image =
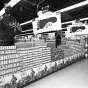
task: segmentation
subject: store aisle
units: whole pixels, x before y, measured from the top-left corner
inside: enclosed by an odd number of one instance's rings
[[[84,59],[71,65],[63,69],[59,70],[59,71],[48,76],[38,81],[33,83],[28,86],[24,87],[27,88],[88,88],[88,60],[86,59]]]

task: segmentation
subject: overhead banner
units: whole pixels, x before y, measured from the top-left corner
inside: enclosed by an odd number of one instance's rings
[[[50,12],[47,12],[43,14],[41,11],[41,15],[39,12],[39,17],[34,20],[33,19],[32,25],[33,23],[33,28],[34,34],[36,34],[46,32],[52,31],[61,30],[61,16],[60,12],[52,12],[54,13]]]
[[[66,36],[68,37],[76,35],[79,35],[88,34],[88,25],[86,25],[81,23],[79,24],[74,24],[67,27],[67,31],[65,33]]]

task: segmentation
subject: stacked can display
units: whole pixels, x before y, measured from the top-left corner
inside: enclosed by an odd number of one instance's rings
[[[31,68],[34,68],[42,65],[42,50],[40,48],[36,47],[36,50],[35,48],[33,49],[32,50],[32,59]]]
[[[88,58],[88,35],[85,35],[85,57]]]
[[[51,48],[47,47],[48,48],[41,48],[42,50],[42,64],[45,64],[51,62]]]
[[[3,77],[11,75],[14,73],[16,73],[20,71],[20,60],[17,58],[19,58],[19,54],[16,54],[16,46],[1,46],[0,49],[0,77]]]

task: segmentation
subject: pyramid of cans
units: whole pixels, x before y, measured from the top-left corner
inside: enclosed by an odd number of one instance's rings
[[[17,55],[16,46],[0,46],[0,77],[4,76],[3,77],[13,74],[11,73],[15,73],[20,71],[20,60],[18,59],[20,56],[18,53]]]

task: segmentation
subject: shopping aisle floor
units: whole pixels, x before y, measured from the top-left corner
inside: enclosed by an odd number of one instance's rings
[[[88,88],[88,60],[86,59],[84,59],[71,65],[56,72],[44,78],[39,80],[39,81],[33,83],[28,86],[24,87],[27,88]]]

